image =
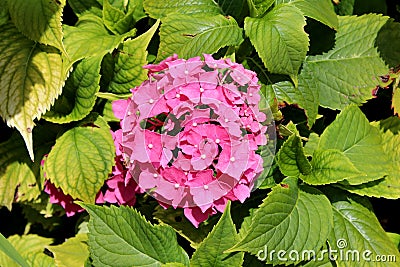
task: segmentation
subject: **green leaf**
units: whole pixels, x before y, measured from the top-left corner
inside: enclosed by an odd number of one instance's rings
[[[25,260],[12,245],[0,232],[0,250],[13,260],[13,261],[17,263],[23,267],[29,267],[29,266]],[[0,256],[0,260],[1,262],[1,258]]]
[[[382,228],[373,211],[363,203],[363,199],[342,195],[336,192],[332,202],[334,226],[332,231],[328,239],[331,249],[339,251],[336,253],[338,266],[378,266],[374,258],[378,255],[394,255],[398,259],[400,255],[397,249],[388,237]],[[359,254],[359,260],[348,260],[344,257],[339,257],[339,252],[352,258],[352,252],[356,251],[354,255]],[[383,262],[379,266],[399,266],[396,262]],[[372,261],[367,261],[362,257],[364,253]],[[371,253],[365,253],[368,249]]]
[[[296,266],[307,267],[337,267],[333,260],[332,262],[329,257],[329,252],[328,245],[326,242],[320,251],[317,251],[315,257],[309,261],[304,263],[301,263]],[[309,260],[308,256],[306,253],[305,255],[306,259],[304,260]],[[308,254],[312,256],[315,256],[312,254]]]
[[[265,14],[266,11],[273,5],[275,1],[273,0],[247,0],[251,17],[260,17]]]
[[[7,0],[0,0],[0,26],[7,23],[9,21],[9,17],[8,6]]]
[[[299,85],[297,89],[291,82],[287,81],[279,82],[271,85],[274,92],[279,102],[286,102],[290,104],[297,104],[303,109],[308,118],[308,123],[311,127],[314,123],[318,114],[319,96],[319,92],[315,89],[315,85],[312,77],[308,76],[307,77],[304,73],[299,76]]]
[[[134,36],[136,29],[134,29],[122,35],[110,35],[107,29],[104,27],[102,19],[92,14],[88,13],[80,17],[76,26],[71,26],[65,25],[64,28],[65,35],[64,42],[66,49],[70,57],[70,61],[73,63],[83,58],[97,56],[103,56],[107,53],[111,52],[127,37]]]
[[[38,177],[40,172],[40,160],[36,162],[32,162],[26,152],[22,138],[18,135],[14,134],[8,141],[0,144],[0,206],[5,206],[11,211],[13,201],[23,200],[27,200],[27,201],[35,199],[40,194],[40,190],[37,181],[36,177]],[[37,153],[36,156],[41,157]]]
[[[78,17],[86,13],[90,13],[97,16],[101,18],[102,16],[102,5],[100,1],[101,0],[68,0],[68,3],[71,7],[73,11]]]
[[[161,206],[157,206],[153,214],[154,218],[162,225],[167,225],[172,227],[179,235],[183,237],[190,242],[190,247],[197,248],[198,246],[205,238],[212,229],[217,222],[216,216],[210,217],[205,223],[201,223],[197,229],[193,225],[185,216],[182,209],[174,209],[171,207],[167,209],[162,208]]]
[[[400,248],[400,234],[387,232],[388,233],[386,233],[391,241],[392,241],[396,248]]]
[[[315,81],[314,88],[319,90],[320,103],[322,106],[334,109],[342,109],[352,103],[359,104],[363,103],[367,100],[372,98],[371,90],[375,87],[377,83],[376,76],[384,74],[388,71],[383,60],[380,57],[374,44],[378,32],[385,23],[388,18],[380,15],[373,14],[369,14],[358,17],[339,17],[339,27],[336,36],[335,48],[322,55],[314,56],[309,56],[305,62],[299,78],[303,75],[310,77]]]
[[[294,0],[292,3],[293,5],[302,11],[304,16],[311,18],[320,22],[334,29],[338,29],[338,19],[334,10],[331,0]]]
[[[293,6],[283,4],[275,7],[262,18],[246,18],[244,27],[246,35],[254,46],[263,62],[270,72],[274,73],[291,75],[292,77],[297,75],[299,69],[306,56],[308,50],[309,40],[308,35],[304,32],[305,20],[300,10]]]
[[[353,15],[354,4],[355,0],[340,0],[340,3],[335,6],[335,10],[337,14],[342,16],[349,15]]]
[[[229,15],[233,17],[238,21],[243,21],[244,17],[247,16],[248,12],[247,4],[247,0],[216,0],[215,2],[217,3],[222,11],[222,14]],[[273,0],[268,0],[271,1]]]
[[[134,21],[133,13],[134,9],[126,14],[124,12],[117,8],[112,6],[108,0],[103,0],[103,20],[106,27],[115,34],[122,34],[128,31],[133,27]]]
[[[154,0],[144,0],[143,5],[146,12],[151,17],[157,19],[165,17],[172,13],[189,15],[202,14],[207,16],[221,14],[221,10],[215,2],[211,0],[166,0],[162,1]]]
[[[357,106],[351,105],[343,110],[337,117],[333,123],[328,126],[320,137],[318,150],[336,149],[342,152],[353,164],[355,168],[363,173],[360,177],[355,177],[346,180],[346,183],[354,185],[363,183],[379,179],[387,175],[388,159],[382,147],[382,138],[378,128],[370,125],[366,117]]]
[[[84,59],[78,63],[66,82],[61,96],[56,101],[52,108],[43,116],[46,120],[57,123],[67,123],[80,120],[86,117],[91,111],[94,106],[97,97],[96,94],[100,88],[99,84],[100,80],[100,69],[102,58],[102,56],[95,56]]]
[[[49,245],[52,241],[51,239],[42,237],[33,234],[20,236],[15,235],[8,237],[8,240],[17,252],[25,259],[29,266],[54,266],[54,262],[51,257],[48,256],[43,253],[45,246]],[[0,257],[0,266],[15,267],[19,267],[20,265],[15,263],[14,261],[7,257]],[[40,263],[39,265],[36,263]]]
[[[185,252],[178,244],[176,239],[176,235],[172,228],[168,226],[153,225],[145,220],[145,218],[133,209],[129,207],[122,206],[118,208],[114,206],[108,207],[103,207],[87,204],[81,204],[89,213],[90,217],[89,224],[89,247],[93,261],[95,266],[130,266],[134,263],[135,266],[160,266],[164,263],[173,262],[183,263],[186,266],[190,265],[188,256]]]
[[[117,118],[116,118],[113,112],[112,107],[112,101],[107,101],[104,106],[103,113],[102,115],[104,119],[108,122],[118,122],[121,120]]]
[[[391,17],[386,23],[380,30],[377,37],[376,42],[377,47],[378,45],[378,50],[380,53],[380,55],[390,67],[396,67],[400,62],[399,57],[400,59],[400,50],[395,48],[400,46],[400,23],[394,21]]]
[[[239,241],[238,235],[236,231],[236,228],[231,218],[230,211],[230,201],[226,207],[224,213],[217,224],[215,225],[213,229],[209,234],[199,246],[193,255],[191,259],[191,266],[195,267],[198,266],[204,266],[208,267],[215,266],[241,266],[243,259],[244,253],[237,253],[233,255],[224,254],[223,252],[227,249],[231,247],[233,243],[235,243]]]
[[[119,94],[124,93],[130,93],[130,89],[141,84],[145,80],[147,79],[147,70],[142,67],[147,64],[147,57],[148,53],[146,50],[159,25],[159,21],[157,21],[147,32],[132,40],[128,40],[124,42],[115,58],[115,62],[114,74],[108,86],[108,91]]]
[[[203,53],[211,54],[216,52],[221,48],[227,46],[234,46],[238,45],[243,41],[242,30],[237,23],[232,17],[227,17],[220,15],[213,16],[209,15],[196,16],[190,15],[177,15],[179,14],[163,19],[160,31],[160,45],[157,57],[157,60],[161,60],[177,52],[180,58],[188,58],[200,55]]]
[[[396,116],[393,116],[379,122],[379,127],[385,131],[389,130],[394,134],[398,134],[400,131],[400,118]]]
[[[85,262],[89,256],[89,251],[87,243],[88,238],[87,234],[78,234],[74,237],[70,238],[66,240],[63,244],[55,246],[48,246],[47,248],[53,253],[55,261],[58,267],[83,266]]]
[[[314,152],[317,148],[318,147],[319,139],[320,139],[318,134],[311,132],[308,138],[308,140],[304,147],[304,152],[306,156],[312,156]]]
[[[65,0],[50,1],[48,0],[33,0],[29,1],[21,0],[15,0],[11,1],[8,1],[10,15],[13,22],[20,32],[32,40],[44,44],[53,46],[64,52],[65,51],[62,40],[63,34],[61,25],[62,21],[62,12],[65,5]]]
[[[132,11],[133,18],[136,20],[134,21],[138,21],[141,19],[148,16],[146,14],[144,11],[143,2],[143,0],[130,0],[127,7],[128,8],[128,12],[131,13]]]
[[[161,267],[184,267],[186,266],[182,263],[178,263],[172,262],[174,263],[170,263],[162,264]]]
[[[312,171],[309,175],[305,175],[301,176],[302,180],[309,184],[318,185],[328,184],[333,183],[347,179],[348,180],[362,176],[366,176],[366,174],[358,170],[344,153],[336,149],[327,149],[325,150],[316,150],[313,155],[313,158],[311,162],[312,167]]]
[[[10,127],[16,127],[23,137],[32,161],[34,157],[33,149],[32,132],[34,125],[34,120],[38,118],[48,110],[56,98],[61,92],[63,83],[66,76],[66,71],[63,67],[61,56],[56,49],[38,44],[26,38],[17,30],[13,24],[10,23],[0,26],[0,115],[7,123]]]
[[[286,140],[280,149],[277,155],[277,160],[281,171],[284,175],[289,176],[297,176],[297,177],[301,174],[309,174],[311,171],[311,166],[304,154],[302,143],[300,137],[294,134]]]
[[[382,136],[383,149],[388,158],[391,159],[390,164],[388,165],[386,170],[388,174],[385,178],[367,183],[355,186],[343,186],[341,187],[353,193],[360,195],[374,197],[382,197],[390,199],[396,199],[400,198],[400,146],[399,148],[400,140],[400,135],[395,135],[390,131],[386,131]]]
[[[296,250],[301,254],[301,251],[310,250],[318,251],[323,245],[331,230],[332,224],[332,211],[328,200],[319,190],[306,186],[297,186],[297,179],[293,178],[286,178],[281,184],[273,188],[271,192],[258,209],[254,213],[250,227],[247,227],[246,233],[238,233],[243,239],[232,247],[228,252],[241,251],[245,251],[260,256],[260,251],[283,250],[287,251]],[[266,257],[266,262],[276,264],[280,263],[289,264],[294,261],[289,260],[281,263],[276,257]]]
[[[69,194],[74,198],[93,203],[97,194],[111,171],[114,160],[115,150],[114,143],[107,124],[100,116],[94,121],[81,122],[86,124],[70,129],[57,139],[56,143],[49,154],[44,167],[47,177],[56,187],[60,187],[65,194]]]

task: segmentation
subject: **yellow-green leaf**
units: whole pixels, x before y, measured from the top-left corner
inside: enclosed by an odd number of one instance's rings
[[[62,13],[66,0],[28,0],[30,1],[22,0],[13,0],[8,2],[10,15],[13,22],[20,32],[32,40],[44,44],[53,46],[57,48],[61,51],[65,51],[64,46],[62,41],[63,35],[61,24],[62,22]]]
[[[72,196],[73,198],[82,200],[89,203],[94,203],[96,195],[111,172],[113,164],[115,152],[114,143],[107,123],[100,116],[94,121],[84,121],[82,126],[70,129],[57,139],[56,143],[49,154],[44,167],[47,178],[58,187],[62,189],[64,193]]]
[[[125,41],[121,47],[115,58],[115,66],[113,76],[109,84],[108,91],[119,94],[124,93],[130,93],[130,89],[141,84],[145,80],[147,79],[147,70],[142,67],[147,64],[147,57],[148,53],[146,49],[157,29],[160,23],[158,20],[147,32],[134,39]]]
[[[78,234],[74,237],[70,238],[61,245],[53,246],[46,247],[53,253],[55,261],[58,267],[84,266],[84,262],[85,263],[89,256],[89,249],[87,244],[88,238],[87,234]]]
[[[65,77],[65,71],[60,53],[56,49],[46,46],[40,45],[28,39],[19,32],[11,22],[0,26],[0,116],[6,121],[9,126],[17,128],[23,137],[32,161],[34,157],[33,149],[32,132],[34,125],[34,120],[47,111],[61,92]]]

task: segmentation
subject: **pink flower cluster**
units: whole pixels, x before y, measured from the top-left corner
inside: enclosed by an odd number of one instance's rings
[[[242,202],[248,197],[256,179],[262,171],[263,160],[256,152],[259,146],[267,144],[266,127],[262,124],[266,119],[266,115],[258,110],[260,98],[258,81],[255,73],[228,59],[216,60],[210,55],[204,55],[204,61],[199,57],[183,60],[174,55],[157,65],[149,65],[145,67],[149,70],[149,79],[132,90],[132,98],[113,102],[114,114],[121,119],[121,129],[114,133],[116,142],[119,142],[118,151],[124,159],[127,171],[124,182],[125,186],[130,184],[137,185],[159,201],[164,208],[169,206],[184,208],[184,214],[196,227],[210,215],[223,211],[228,201],[238,200]]]

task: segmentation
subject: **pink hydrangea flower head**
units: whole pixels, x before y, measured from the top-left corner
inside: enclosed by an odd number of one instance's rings
[[[259,110],[260,86],[255,73],[228,59],[215,60],[211,55],[204,55],[204,60],[198,57],[186,60],[180,59],[175,55],[155,65],[145,66],[149,71],[149,79],[132,90],[132,98],[123,102],[116,102],[113,108],[119,119],[125,108],[125,112],[121,122],[121,130],[115,132],[114,140],[118,140],[117,155],[121,155],[124,169],[114,175],[123,175],[109,188],[116,188],[118,183],[124,183],[126,188],[130,183],[131,189],[136,192],[145,191],[159,201],[163,207],[183,208],[185,215],[196,227],[209,216],[224,210],[228,200],[243,202],[248,197],[263,169],[263,159],[258,153],[259,148],[267,144],[267,116]],[[120,199],[124,195],[119,188]],[[109,199],[106,192],[105,200]]]

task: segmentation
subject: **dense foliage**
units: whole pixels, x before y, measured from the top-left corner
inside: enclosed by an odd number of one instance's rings
[[[0,226],[0,266],[264,266],[399,266],[400,229],[387,226],[395,217],[380,216],[379,210],[391,210],[400,196],[400,23],[400,5],[395,1],[321,0],[0,0],[0,118]],[[141,147],[130,139],[130,132],[137,128],[132,138],[148,135],[160,144],[169,138],[181,118],[184,124],[189,117],[181,114],[190,114],[190,125],[179,132],[181,150],[170,149],[164,162],[153,159],[153,142]],[[184,198],[166,185],[147,180],[159,177],[147,167],[155,163],[176,188],[187,184],[191,193],[188,205],[180,205]],[[145,126],[131,117],[144,115],[146,106],[159,99],[166,100],[160,111],[145,119],[152,125]],[[226,174],[236,180],[224,193],[214,191],[211,182]],[[249,143],[247,147],[234,150],[224,137],[227,131],[239,146]],[[205,111],[216,121],[198,119]],[[178,102],[184,104],[185,112],[173,109]],[[181,159],[185,159],[178,169],[170,165]],[[182,86],[169,97],[166,87],[175,89]],[[163,92],[153,86],[156,82],[163,85]],[[248,158],[240,168],[240,157]],[[143,180],[131,180],[134,173]],[[170,122],[166,114],[174,115]]]

